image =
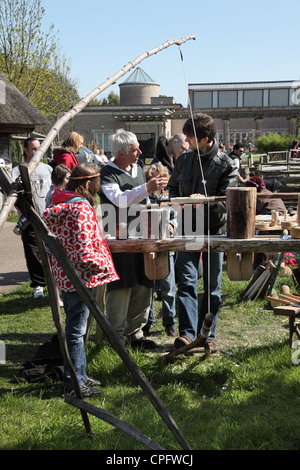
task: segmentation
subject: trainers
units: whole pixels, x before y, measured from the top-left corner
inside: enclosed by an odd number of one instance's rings
[[[44,297],[43,287],[42,286],[38,286],[33,289],[33,296],[35,299],[39,298]]]
[[[193,340],[189,337],[187,336],[183,336],[181,337],[177,337],[174,342],[174,345],[175,349],[179,349],[191,343],[192,341]]]
[[[98,386],[102,386],[101,382],[97,380],[90,377],[87,377],[86,381],[84,383],[85,386],[89,387]]]
[[[145,327],[141,330],[143,331],[143,335],[146,336],[150,336],[150,327]]]
[[[134,349],[153,349],[156,347],[156,343],[154,341],[147,339],[146,340],[143,336],[142,338],[130,342],[131,347]]]
[[[82,397],[93,397],[102,393],[102,391],[98,389],[93,388],[90,386],[85,385],[87,384],[83,384],[79,387],[82,395]],[[66,392],[71,395],[75,395],[75,391],[73,390],[69,391],[71,392]]]
[[[172,336],[173,337],[177,335],[176,330],[174,324],[173,324],[171,325],[170,325],[166,327],[165,328],[166,333],[168,336]]]

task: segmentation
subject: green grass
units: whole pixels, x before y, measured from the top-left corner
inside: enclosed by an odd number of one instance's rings
[[[153,329],[153,337],[160,345],[154,352],[130,352],[135,360],[170,413],[193,450],[300,450],[300,423],[297,411],[300,406],[299,366],[292,362],[292,353],[288,345],[288,329],[283,317],[275,317],[265,300],[253,302],[241,300],[241,295],[248,282],[230,282],[224,272],[223,285],[223,306],[218,319],[217,336],[219,352],[204,361],[201,354],[176,357],[172,363],[164,362],[164,356],[170,349],[170,339],[165,335],[159,314],[161,303],[156,301],[156,322]],[[27,284],[17,290],[0,297],[0,339],[6,344],[6,363],[0,366],[0,449],[17,450],[33,449],[38,450],[135,450],[147,449],[132,438],[103,421],[91,416],[92,440],[87,436],[79,410],[65,403],[61,391],[60,384],[46,383],[33,385],[20,381],[19,375],[23,362],[32,357],[39,345],[49,340],[55,332],[47,297],[33,302],[31,290]],[[104,385],[102,394],[98,397],[86,400],[114,414],[134,426],[168,450],[179,450],[180,446],[118,356],[106,342],[94,343],[95,326],[94,324],[87,352],[89,374],[101,380]],[[289,278],[279,278],[275,287],[280,290],[280,284],[290,282]],[[201,280],[198,290],[201,294]]]

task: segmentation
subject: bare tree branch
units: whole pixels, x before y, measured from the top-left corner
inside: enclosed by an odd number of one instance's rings
[[[173,45],[180,45],[192,39],[195,39],[195,35],[190,35],[178,40],[170,40],[145,52],[132,61],[131,61],[119,71],[104,82],[82,99],[68,112],[57,121],[51,129],[44,140],[32,159],[29,163],[29,176],[33,173],[56,136],[63,126],[82,111],[91,101],[110,86],[114,84],[117,80],[145,59]],[[7,198],[5,209],[0,212],[0,232],[2,229],[8,213],[12,210],[17,198],[13,194]]]

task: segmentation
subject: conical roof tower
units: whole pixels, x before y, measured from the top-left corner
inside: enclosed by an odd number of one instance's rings
[[[120,105],[147,105],[151,104],[151,97],[159,97],[159,89],[160,85],[153,80],[144,70],[138,67],[132,73],[123,83],[119,85],[120,89]]]

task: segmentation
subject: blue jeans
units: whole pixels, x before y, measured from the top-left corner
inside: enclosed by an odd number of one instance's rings
[[[204,294],[198,311],[198,294],[197,290],[198,278],[198,268],[200,256],[200,252],[179,252],[176,263],[176,267],[178,287],[177,294],[178,304],[179,332],[180,336],[189,336],[193,341],[200,332],[203,320],[210,306],[210,313],[214,314],[214,319],[211,330],[210,335],[208,339],[214,340],[216,335],[216,326],[218,313],[221,305],[221,291],[222,271],[223,253],[210,253],[210,280],[208,280],[208,253],[202,253]],[[210,293],[210,305],[208,305],[208,293]]]
[[[175,266],[174,259],[175,255],[173,252],[169,254],[169,260],[170,272],[167,278],[157,281],[160,287],[162,300],[162,322],[164,327],[172,325],[176,323],[175,317],[176,315],[176,294],[175,271]],[[148,322],[146,326],[148,329],[152,326],[155,320],[154,315],[154,289],[153,289],[150,309]]]
[[[84,341],[84,337],[86,333],[89,314],[89,310],[75,290],[74,292],[61,292],[66,316],[66,327],[65,325],[66,340],[71,361],[80,387],[87,379],[86,370],[86,357]],[[67,393],[73,389],[69,371],[65,366],[64,368],[64,375],[63,384],[65,393]]]

